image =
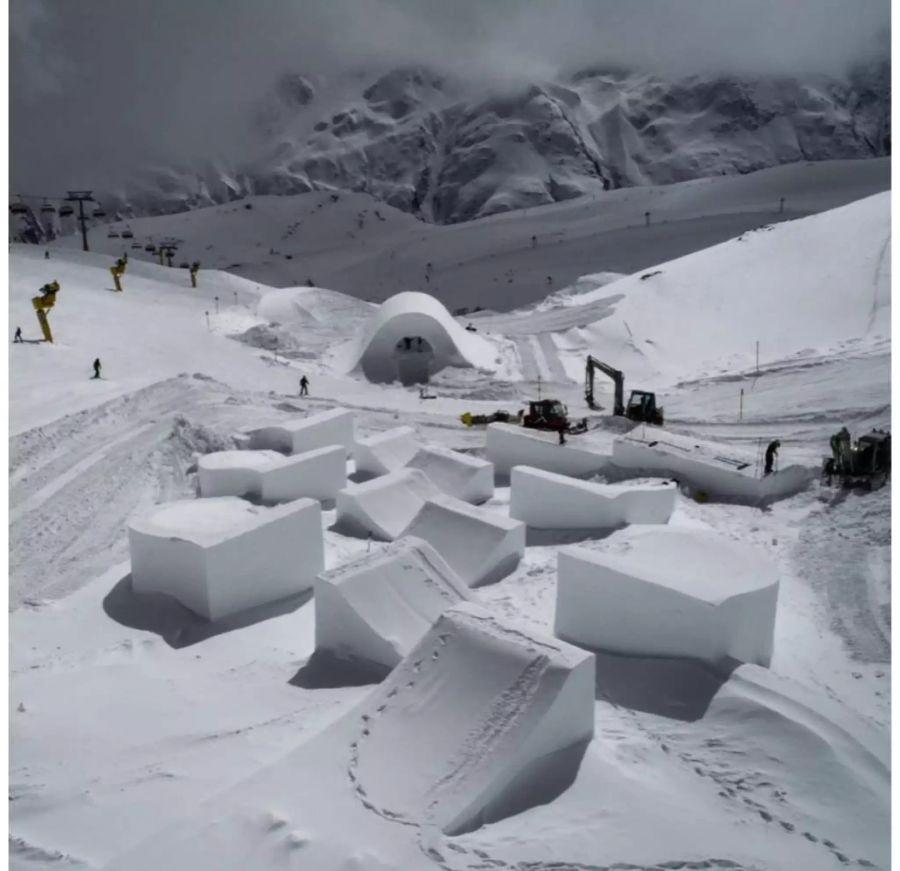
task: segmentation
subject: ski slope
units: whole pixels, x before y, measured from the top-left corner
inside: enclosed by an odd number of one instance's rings
[[[261,868],[371,869],[578,868],[585,870],[888,868],[890,859],[890,487],[868,495],[835,493],[817,485],[767,508],[694,502],[678,493],[669,527],[706,531],[767,551],[779,574],[779,595],[771,670],[744,664],[729,674],[683,660],[597,655],[592,707],[594,735],[565,783],[472,828],[454,825],[458,808],[483,794],[477,769],[434,819],[410,825],[376,811],[418,808],[425,768],[404,767],[405,748],[431,754],[443,729],[460,734],[454,712],[474,712],[495,691],[482,653],[469,665],[465,646],[452,676],[442,658],[405,701],[420,719],[415,733],[388,707],[377,755],[358,756],[368,808],[348,774],[362,721],[402,679],[371,687],[316,666],[314,601],[305,597],[210,625],[168,600],[138,598],[128,584],[127,522],[153,504],[196,495],[196,455],[236,447],[235,434],[340,406],[354,411],[358,439],[410,425],[419,441],[484,456],[485,430],[460,425],[462,411],[515,410],[537,391],[519,348],[527,339],[546,395],[556,395],[589,421],[591,444],[610,445],[619,423],[584,408],[581,378],[585,349],[626,370],[626,385],[659,390],[668,428],[751,452],[780,437],[782,464],[818,465],[831,433],[845,423],[853,432],[890,423],[889,233],[887,195],[879,195],[652,267],[662,274],[646,280],[634,275],[521,312],[474,320],[500,359],[498,375],[448,366],[430,385],[435,401],[395,384],[372,384],[345,368],[343,352],[372,313],[369,304],[318,287],[276,290],[209,269],[190,290],[186,271],[132,261],[121,294],[111,291],[111,255],[13,246],[10,258],[10,319],[32,340],[38,333],[29,297],[54,277],[63,285],[50,319],[57,341],[10,346],[10,862],[14,869]],[[522,637],[552,636],[559,545],[624,554],[627,535],[567,529],[529,531],[523,557],[511,575],[472,591],[477,607]],[[385,546],[335,529],[336,510],[326,506],[322,520],[327,570]],[[508,518],[510,489],[499,485],[482,510]],[[657,344],[636,350],[617,332],[624,324]],[[511,760],[488,741],[484,776]],[[529,719],[536,709],[514,704],[506,713]],[[311,379],[311,396],[297,397],[300,374]],[[104,379],[91,381],[91,362],[100,356]]]

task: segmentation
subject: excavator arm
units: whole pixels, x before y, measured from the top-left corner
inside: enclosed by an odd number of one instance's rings
[[[595,370],[599,369],[613,381],[615,388],[613,413],[620,416],[625,413],[624,398],[624,374],[618,370],[589,355],[586,360],[585,381],[585,398],[589,408],[595,408],[594,391],[594,382]]]

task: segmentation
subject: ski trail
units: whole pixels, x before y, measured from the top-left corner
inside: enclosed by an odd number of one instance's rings
[[[529,336],[515,338],[515,344],[519,354],[523,381],[537,381],[540,376],[538,366]]]
[[[564,383],[570,380],[567,375],[558,356],[558,350],[555,344],[551,333],[541,333],[536,335],[536,339],[542,350],[549,369],[551,380],[558,383]]]

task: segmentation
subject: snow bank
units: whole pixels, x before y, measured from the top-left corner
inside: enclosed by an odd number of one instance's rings
[[[642,474],[671,476],[710,497],[754,505],[763,504],[795,494],[806,488],[812,478],[812,471],[806,467],[793,465],[763,477],[764,462],[749,455],[741,455],[732,448],[652,427],[639,426],[630,432],[615,439],[613,445],[613,462],[616,467]]]
[[[494,468],[492,463],[482,459],[438,446],[421,447],[407,464],[408,468],[415,468],[423,471],[441,491],[464,501],[476,504],[486,501],[492,497],[494,492]]]
[[[418,445],[414,428],[409,426],[401,426],[368,437],[357,439],[354,455],[357,471],[375,475],[383,475],[403,467],[416,452]]]
[[[375,382],[420,381],[448,366],[475,367],[494,371],[496,367],[496,352],[488,341],[463,329],[453,318],[441,302],[428,294],[416,292],[401,292],[385,301],[355,339],[352,350],[353,370],[360,368],[368,380]],[[404,339],[422,339],[422,344],[414,341],[409,349],[404,347]],[[407,371],[413,374],[406,378]]]
[[[350,774],[358,792],[388,819],[434,827],[452,836],[550,800],[573,779],[584,747],[594,732],[594,657],[559,641],[507,626],[478,606],[466,602],[446,611],[409,655],[371,696],[362,715],[361,737],[353,746]]]
[[[707,531],[651,529],[625,534],[623,554],[572,547],[559,550],[555,634],[575,644],[622,654],[694,658],[716,662],[727,657],[768,667],[772,655],[778,588],[777,569],[764,552]]]
[[[333,445],[343,445],[352,457],[354,443],[354,417],[352,412],[339,408],[284,422],[255,429],[249,431],[251,449],[270,449],[284,453],[293,454]]]
[[[270,466],[276,458],[281,459],[282,455],[274,451],[262,450],[256,451],[230,450],[210,453],[201,456],[198,461],[198,480],[201,497],[237,496],[256,496],[259,491],[259,473],[260,469]]]
[[[315,628],[316,650],[327,650],[341,658],[352,658],[391,669],[401,661],[425,635],[444,610],[471,597],[468,589],[428,543],[414,538],[404,538],[384,549],[320,575],[315,584]]]
[[[549,529],[577,529],[610,528],[626,524],[666,524],[674,509],[677,486],[672,482],[659,482],[638,486],[628,486],[593,483],[524,466],[515,466],[511,475],[510,516],[523,521],[530,527]]]
[[[337,495],[336,503],[338,527],[353,534],[366,536],[370,534],[377,539],[391,541],[401,535],[428,499],[439,494],[438,488],[421,472],[413,469],[401,469],[360,484],[351,483]]]
[[[492,423],[487,426],[486,457],[492,462],[497,473],[507,476],[514,465],[525,465],[561,474],[582,477],[600,472],[612,462],[609,455],[583,445],[588,445],[577,436],[570,437],[565,445],[559,445],[557,433],[543,432],[501,423]]]
[[[314,577],[325,567],[320,507],[316,501],[304,499],[274,508],[260,508],[233,496],[197,500],[184,500],[158,505],[129,525],[133,588],[138,592],[167,593],[201,616],[213,620],[302,591],[312,585]]]
[[[406,529],[406,534],[421,538],[430,543],[468,586],[472,587],[496,581],[513,571],[525,551],[525,524],[489,510],[475,507],[449,496],[442,495],[429,498]]]

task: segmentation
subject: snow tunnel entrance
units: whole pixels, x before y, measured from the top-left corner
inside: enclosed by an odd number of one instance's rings
[[[395,345],[393,357],[396,365],[397,379],[404,385],[428,382],[435,355],[434,349],[427,339],[420,336],[409,336],[401,339]]]

